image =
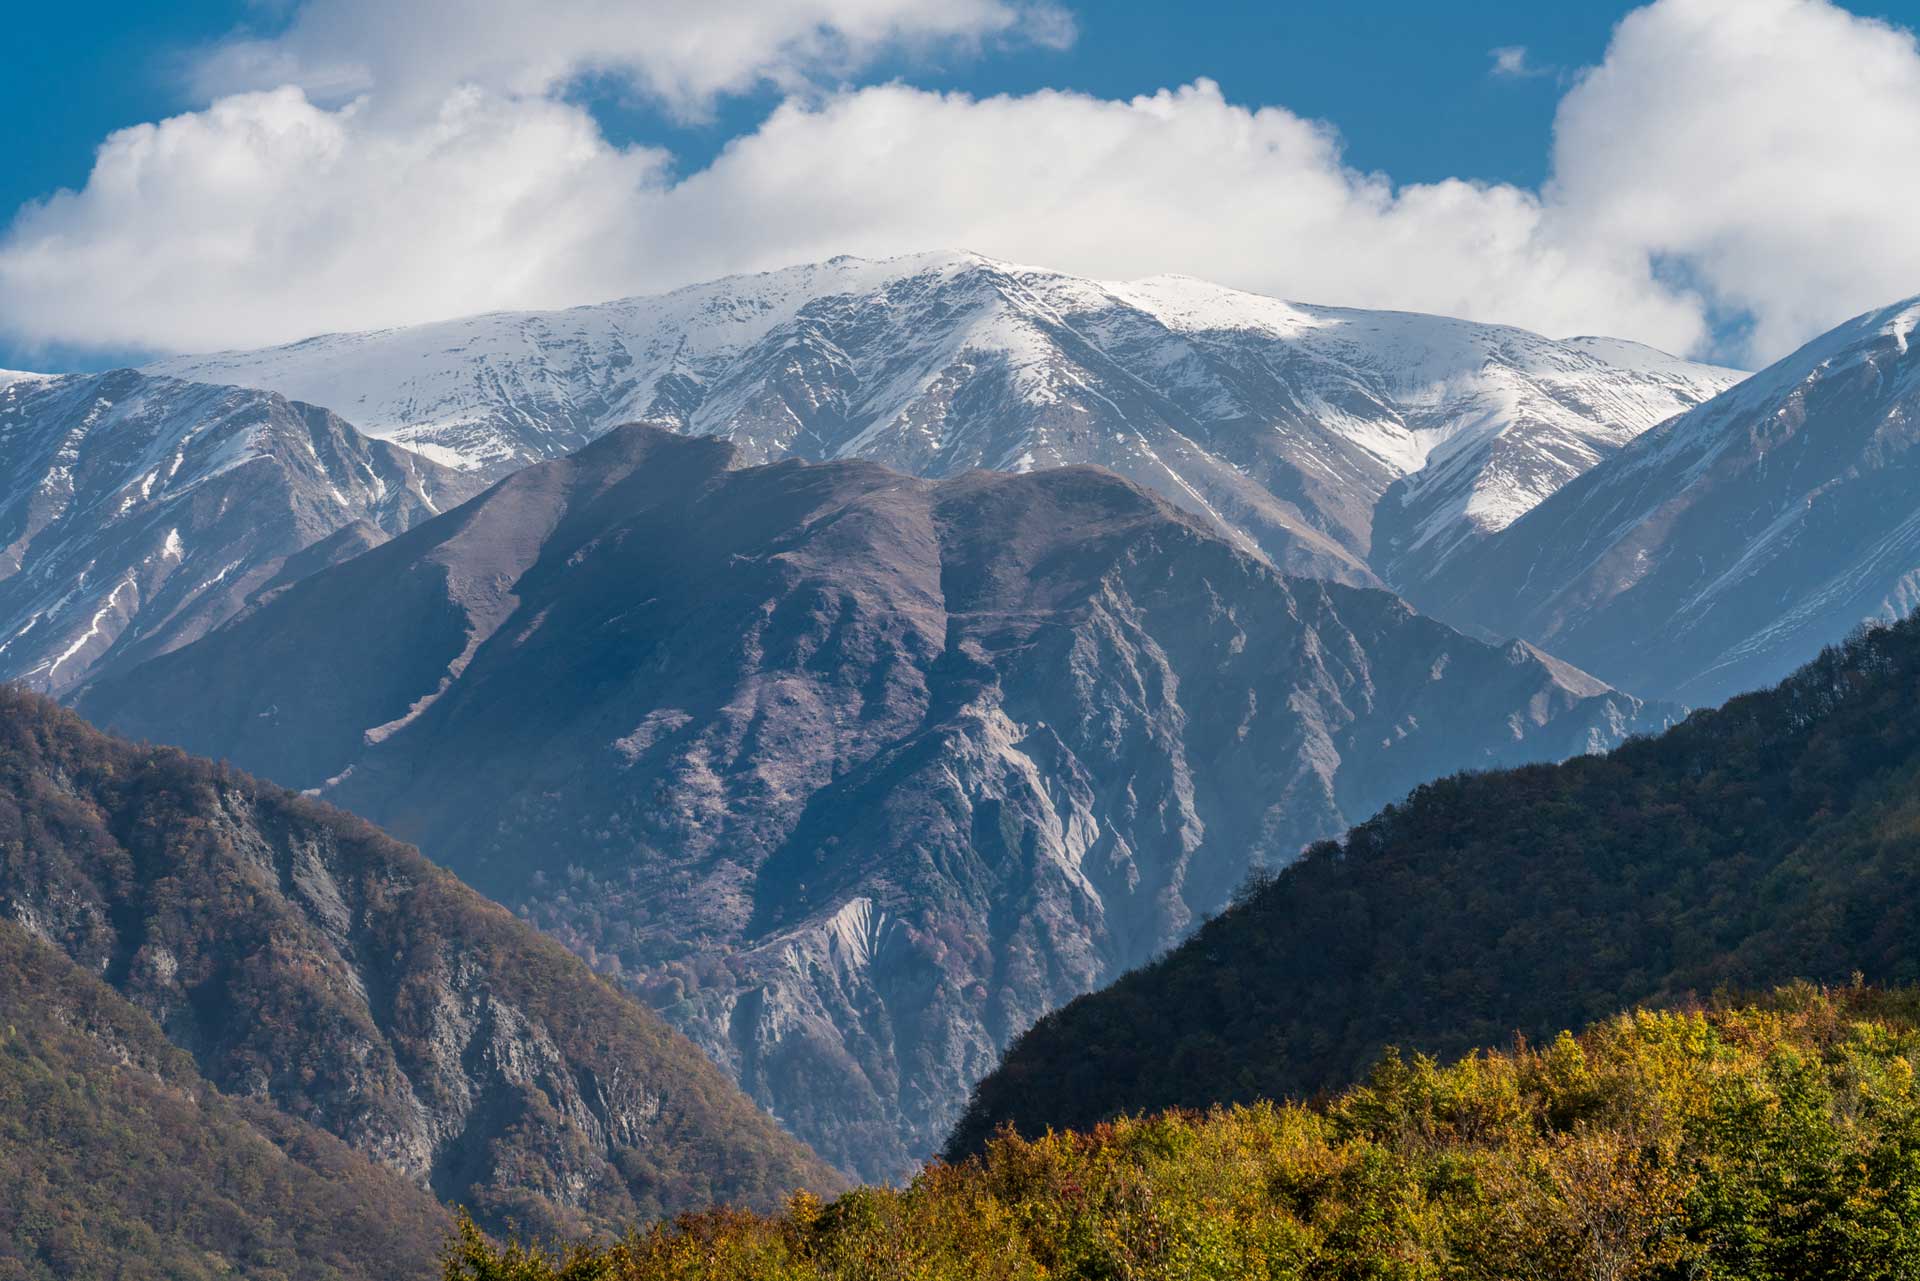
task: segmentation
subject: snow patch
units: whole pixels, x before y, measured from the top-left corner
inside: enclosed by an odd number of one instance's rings
[[[1887,330],[1896,342],[1900,353],[1904,355],[1908,352],[1910,337],[1920,321],[1920,303],[1916,303],[1891,319]]]
[[[65,650],[53,660],[46,670],[49,679],[53,678],[64,664],[76,656],[103,631],[103,621],[116,609],[121,592],[134,586],[134,577],[130,574],[116,585],[93,616],[86,631]]]

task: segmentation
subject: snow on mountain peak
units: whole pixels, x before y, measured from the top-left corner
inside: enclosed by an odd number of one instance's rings
[[[335,410],[369,433],[488,477],[573,450],[623,421],[733,439],[746,459],[866,457],[921,475],[1092,462],[1116,469],[1215,521],[1286,568],[1372,583],[1423,571],[1424,559],[1502,525],[1639,432],[1719,392],[1738,375],[1600,339],[1563,344],[1518,329],[1408,313],[1369,312],[1288,302],[1174,275],[1105,283],[948,249],[879,260],[847,256],[559,312],[505,312],[375,333],[330,335],[279,348],[162,360],[154,372],[268,388]],[[1372,509],[1393,486],[1405,523],[1377,548]]]
[[[1899,351],[1904,355],[1909,349],[1909,339],[1916,327],[1920,325],[1920,297],[1899,305],[1898,309],[1888,323],[1887,331],[1897,342]]]
[[[1865,618],[1896,619],[1912,609],[1920,563],[1920,522],[1912,498],[1920,457],[1920,364],[1911,342],[1920,314],[1920,297],[1856,316],[1724,393],[1649,432],[1557,493],[1412,596],[1424,609],[1526,637],[1628,689],[1707,703],[1776,679]]]

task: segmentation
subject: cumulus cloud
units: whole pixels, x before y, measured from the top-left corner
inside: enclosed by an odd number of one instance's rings
[[[1279,108],[1250,109],[1231,104],[1214,83],[1204,82],[1119,103],[1064,92],[982,99],[886,86],[838,96],[817,107],[787,106],[663,200],[661,229],[676,259],[711,275],[752,243],[758,266],[851,251],[886,254],[948,244],[1094,276],[1121,277],[1176,271],[1285,296],[1503,319],[1554,332],[1623,326],[1683,346],[1699,338],[1697,309],[1653,284],[1641,259],[1581,256],[1556,243],[1538,198],[1521,189],[1455,181],[1403,187],[1344,167],[1334,132]]]
[[[873,255],[949,246],[1110,278],[1176,270],[1287,297],[1502,320],[1557,334],[1605,331],[1681,350],[1701,348],[1716,308],[1751,312],[1760,355],[1920,285],[1901,211],[1913,208],[1914,167],[1900,160],[1920,131],[1920,57],[1909,34],[1851,17],[1822,0],[1660,0],[1623,23],[1604,63],[1567,94],[1558,123],[1554,179],[1543,192],[1461,181],[1402,186],[1344,164],[1337,133],[1279,108],[1235,105],[1208,81],[1120,102],[1060,92],[980,99],[895,85],[797,93],[702,171],[682,177],[659,150],[615,147],[559,90],[569,77],[623,58],[618,72],[681,108],[901,39],[1059,38],[1050,6],[981,1],[940,6],[948,27],[902,25],[923,7],[900,0],[818,0],[813,23],[739,44],[724,23],[710,35],[724,56],[572,34],[522,58],[489,33],[431,55],[444,66],[348,65],[403,34],[355,43],[301,33],[323,11],[311,6],[280,43],[248,58],[306,68],[293,85],[226,95],[207,109],[110,137],[86,186],[27,210],[0,247],[0,326],[30,339],[182,349],[258,344],[330,329],[398,324],[492,308],[565,305],[849,252]],[[1813,117],[1850,137],[1819,147]],[[1771,39],[1739,30],[1757,17]]]
[[[0,254],[8,321],[54,339],[191,349],[292,339],[320,330],[397,324],[499,307],[560,305],[850,252],[877,255],[953,245],[1094,275],[1127,276],[1174,270],[1293,296],[1503,319],[1550,331],[1621,329],[1684,347],[1699,337],[1696,308],[1653,285],[1633,254],[1604,261],[1554,244],[1539,199],[1520,189],[1455,182],[1401,188],[1342,167],[1335,134],[1283,110],[1236,107],[1207,82],[1119,103],[1065,92],[983,99],[883,85],[785,105],[701,172],[675,182],[664,153],[608,146],[584,110],[548,99],[460,89],[426,122],[396,126],[358,103],[324,109],[295,88],[231,96],[208,110],[113,135],[86,186],[27,213]]]
[[[1617,29],[1606,59],[1565,97],[1558,113],[1551,199],[1567,236],[1584,243],[1645,254],[1670,264],[1725,309],[1752,317],[1754,354],[1772,357],[1849,316],[1920,291],[1920,237],[1914,233],[1920,202],[1920,51],[1913,32],[1849,14],[1824,0],[1664,0],[1632,14]]]
[[[661,189],[667,157],[657,151],[611,148],[584,111],[545,99],[507,99],[475,89],[458,90],[418,128],[382,129],[356,104],[325,111],[290,87],[227,97],[205,111],[120,131],[105,141],[86,187],[24,211],[0,251],[0,321],[28,338],[78,344],[187,350],[285,340],[323,330],[376,326],[499,307],[563,305],[605,292],[595,260],[627,257],[633,211]]]

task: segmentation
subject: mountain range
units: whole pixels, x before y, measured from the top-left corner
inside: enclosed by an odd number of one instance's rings
[[[1567,1026],[1707,981],[1776,982],[1859,947],[1860,906],[1780,881],[1815,824],[1866,804],[1829,774],[1870,732],[1865,719],[1802,742],[1798,720],[1832,712],[1805,683],[1877,681],[1900,631],[1790,681],[1755,728],[1729,711],[1560,772],[1429,780],[1605,751],[1786,672],[1863,620],[1905,616],[1920,570],[1909,461],[1918,391],[1914,300],[1859,317],[1751,378],[1610,338],[1551,339],[1498,325],[1286,303],[1177,277],[1104,283],[952,252],[874,262],[850,258],[559,313],[506,313],[89,375],[0,374],[0,670],[120,732],[219,757],[381,823],[584,958],[632,1020],[637,992],[785,1126],[846,1172],[898,1179],[960,1123],[957,1154],[997,1122],[1079,1124],[1131,1108],[1313,1089],[1350,1079],[1391,1029],[1448,1054],[1515,1027]],[[699,1160],[661,1174],[610,1137],[574,1067],[511,1082],[520,1116],[555,1108],[567,1150],[529,1155],[499,1127],[441,1152],[437,1096],[403,1070],[428,1120],[387,1144],[210,1059],[191,1018],[129,986],[109,955],[108,983],[188,1049],[207,1080],[343,1141],[416,1187],[574,1235],[698,1200]],[[686,1151],[715,1126],[755,1152],[739,1195],[764,1198],[826,1169],[737,1121],[734,1100],[688,1123]],[[556,997],[547,960],[521,950],[493,977],[516,1012]],[[1715,915],[1764,872],[1781,898],[1740,908],[1745,935]],[[1200,923],[1311,846],[1303,860],[1181,947]],[[335,964],[386,991],[376,956],[346,951]],[[0,892],[16,923],[65,899]],[[1887,860],[1862,854],[1847,874],[1877,885]],[[1178,947],[1104,994],[1049,1013]],[[1587,980],[1555,948],[1588,947]],[[1014,1048],[962,1118],[968,1089]]]
[[[79,706],[104,726],[226,758],[371,817],[642,991],[783,1121],[843,1168],[890,1178],[933,1148],[1008,1040],[1044,1012],[1154,956],[1223,904],[1250,869],[1281,864],[1436,774],[1600,750],[1670,717],[1522,644],[1486,645],[1422,617],[1389,593],[1284,576],[1179,509],[1107,470],[1077,467],[923,480],[865,461],[747,465],[732,442],[628,426],[561,460],[524,467],[473,502],[289,587],[200,641],[89,685]]]
[[[503,313],[388,331],[320,336],[283,348],[166,359],[152,373],[265,388],[335,409],[369,433],[488,477],[572,451],[615,425],[634,421],[732,440],[746,460],[867,458],[914,475],[946,478],[976,467],[1021,470],[1093,462],[1136,480],[1262,551],[1283,569],[1372,586],[1416,583],[1648,428],[1725,390],[1742,376],[1611,338],[1552,340],[1518,329],[1431,316],[1298,305],[1178,277],[1106,283],[950,251],[877,261],[849,258],[561,312]]]
[[[267,392],[120,372],[53,377],[15,375],[0,382],[0,445],[7,463],[0,489],[0,673],[38,690],[64,695],[93,674],[131,665],[193,639],[242,610],[248,602],[328,563],[349,557],[433,514],[456,507],[483,487],[476,478],[360,434],[333,413]]]

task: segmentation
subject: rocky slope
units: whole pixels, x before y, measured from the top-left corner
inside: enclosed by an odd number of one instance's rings
[[[1920,345],[1920,298],[1856,318],[1708,403],[1638,438],[1619,455],[1572,482],[1502,533],[1409,593],[1424,608],[1505,635],[1523,635],[1627,688],[1706,705],[1774,680],[1864,619],[1899,619],[1920,603]]]
[[[298,574],[356,553],[479,492],[477,479],[363,435],[327,411],[261,391],[197,384],[124,371],[0,382],[0,675],[40,690],[66,694],[95,672],[123,667],[190,641]]]
[[[1919,979],[1920,723],[1911,713],[1920,684],[1920,620],[1911,620],[1828,651],[1775,689],[1748,695],[1606,756],[1439,781],[1306,856],[1207,925],[1168,957],[1040,1021],[981,1085],[949,1152],[975,1151],[998,1126],[1079,1128],[1132,1111],[1311,1093],[1360,1078],[1386,1045],[1445,1057],[1508,1043],[1517,1031],[1533,1041],[1610,1009],[1792,982],[1910,984]]]
[[[0,691],[0,918],[52,945],[114,988],[192,1057],[198,1073],[225,1093],[330,1134],[414,1186],[472,1209],[484,1224],[542,1235],[617,1232],[635,1220],[727,1200],[767,1205],[798,1184],[833,1185],[835,1177],[740,1094],[693,1046],[562,949],[359,819],[208,762],[107,738],[44,699],[13,689]]]
[[[0,920],[0,1189],[0,1274],[28,1281],[74,1278],[159,1276],[197,1281],[240,1275],[319,1281],[366,1281],[429,1276],[454,1222],[430,1194],[352,1150],[332,1136],[258,1103],[222,1095],[144,1013],[61,953],[8,920]]]
[[[1412,584],[1647,428],[1729,386],[1739,375],[1609,339],[1551,340],[1519,330],[1436,317],[1296,305],[1176,277],[1108,284],[952,252],[874,262],[850,258],[563,312],[498,314],[398,330],[325,336],[277,349],[165,360],[153,369],[181,376],[269,388],[339,410],[372,433],[490,476],[571,451],[619,422],[639,421],[732,440],[750,460],[865,458],[923,477],[1096,462],[1131,478],[1264,550],[1281,568],[1365,584]]]
[[[863,462],[738,467],[737,446],[640,427],[618,429],[572,457],[522,470],[473,503],[297,584],[229,627],[88,692],[87,711],[129,732],[218,754],[374,817],[649,995],[788,1125],[846,1168],[892,1177],[932,1148],[1009,1039],[1046,1010],[1153,956],[1222,904],[1251,867],[1280,864],[1436,774],[1606,748],[1661,714],[1523,645],[1487,646],[1419,616],[1391,594],[1283,577],[1147,491],[1092,467],[921,480]]]

